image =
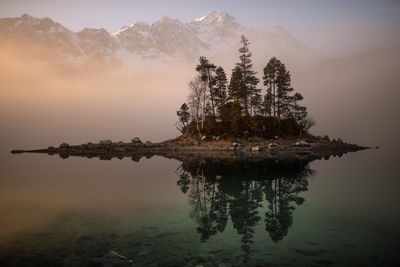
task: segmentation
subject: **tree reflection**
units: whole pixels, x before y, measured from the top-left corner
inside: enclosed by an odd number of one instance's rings
[[[282,240],[288,233],[293,221],[293,211],[306,200],[299,195],[308,189],[307,177],[312,173],[307,162],[294,162],[288,163],[265,160],[256,162],[235,160],[221,163],[210,160],[203,159],[184,161],[177,171],[179,178],[177,184],[184,194],[188,194],[189,202],[191,207],[190,216],[196,223],[201,242],[205,242],[211,237],[225,230],[230,216],[233,227],[241,237],[241,248],[243,252],[243,261],[247,262],[251,254],[255,226],[264,221],[266,230],[272,240],[276,243]],[[261,217],[264,212],[264,218]]]

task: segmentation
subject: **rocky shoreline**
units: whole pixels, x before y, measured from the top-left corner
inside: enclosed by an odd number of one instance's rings
[[[211,137],[203,136],[199,138],[181,136],[175,139],[171,139],[158,143],[154,143],[149,141],[143,142],[137,137],[133,138],[130,143],[120,142],[113,142],[110,140],[103,140],[97,143],[89,143],[78,145],[70,145],[66,143],[62,143],[59,147],[49,147],[45,149],[25,150],[13,150],[10,152],[14,154],[23,153],[45,153],[51,155],[58,155],[62,158],[67,158],[70,156],[78,156],[91,158],[96,157],[103,160],[110,160],[113,158],[118,158],[131,157],[133,161],[138,161],[143,157],[149,158],[155,155],[185,161],[193,159],[202,159],[222,161],[261,161],[266,160],[290,162],[308,162],[318,159],[327,159],[331,156],[340,156],[346,153],[366,149],[366,147],[346,143],[339,139],[330,140],[327,136],[323,137],[309,136],[303,139],[283,138],[275,137],[274,139],[250,138],[244,139],[232,138],[224,139],[217,137]]]

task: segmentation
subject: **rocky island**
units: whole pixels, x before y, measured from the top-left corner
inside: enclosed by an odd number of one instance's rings
[[[183,134],[177,138],[158,143],[148,141],[142,142],[138,137],[134,138],[128,143],[120,141],[103,140],[97,143],[90,143],[78,145],[70,145],[64,142],[58,147],[50,147],[46,149],[28,150],[13,150],[12,153],[22,153],[26,152],[56,154],[63,158],[71,156],[96,157],[105,160],[115,158],[131,157],[133,161],[139,161],[141,157],[150,157],[154,155],[177,159],[181,161],[200,160],[222,161],[229,163],[250,161],[255,162],[260,161],[289,164],[293,163],[303,165],[313,160],[338,156],[348,152],[355,151],[368,148],[343,142],[340,138],[330,140],[328,136],[314,136],[308,131],[315,123],[313,119],[308,116],[307,108],[299,104],[304,97],[291,86],[291,75],[282,62],[274,57],[269,60],[263,70],[263,79],[266,92],[262,95],[262,89],[257,87],[259,82],[251,62],[250,43],[246,37],[242,35],[239,61],[233,68],[229,84],[224,69],[213,64],[205,57],[200,57],[199,63],[195,68],[197,75],[189,84],[189,91],[188,103],[183,103],[177,113],[179,120],[175,127]]]
[[[70,156],[78,156],[91,158],[96,157],[102,160],[110,160],[113,158],[121,159],[125,157],[130,157],[133,161],[137,162],[143,157],[149,158],[155,155],[176,159],[182,161],[198,159],[203,160],[227,161],[231,162],[238,161],[260,161],[269,160],[277,162],[281,161],[287,163],[306,163],[318,159],[327,159],[331,156],[340,156],[346,153],[360,150],[368,148],[352,144],[348,144],[339,139],[329,140],[328,136],[322,137],[309,136],[303,140],[297,140],[289,138],[283,138],[277,137],[273,139],[256,138],[240,139],[223,139],[213,136],[203,136],[199,139],[185,136],[181,136],[175,139],[171,139],[158,143],[154,143],[149,141],[143,142],[137,137],[132,139],[130,143],[118,142],[113,142],[110,140],[103,140],[97,143],[89,143],[78,145],[70,145],[66,143],[62,143],[59,147],[49,147],[45,149],[25,150],[13,150],[12,153],[45,153],[51,155],[58,155],[62,158],[67,158]]]

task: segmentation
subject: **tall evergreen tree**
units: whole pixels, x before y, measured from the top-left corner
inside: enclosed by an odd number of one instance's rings
[[[216,67],[214,64],[210,63],[208,59],[207,58],[202,56],[199,60],[199,64],[196,67],[196,71],[198,71],[202,80],[208,84],[209,93],[211,101],[212,112],[214,116],[216,116],[215,111],[215,104],[213,90],[214,92],[213,87],[215,83],[214,73],[216,69]]]
[[[263,101],[262,106],[263,115],[266,116],[266,115],[271,116],[272,114],[273,100],[273,96],[270,88],[268,88],[265,96],[264,97]]]
[[[272,100],[271,102],[264,102],[267,104],[271,104],[272,112],[274,117],[277,117],[277,100],[276,102],[277,94],[277,87],[276,85],[278,77],[278,72],[280,64],[281,64],[279,60],[274,57],[270,59],[270,60],[266,66],[263,70],[264,74],[263,77],[264,81],[264,85],[267,86],[267,92],[268,98]]]
[[[190,118],[189,108],[186,103],[183,103],[180,108],[177,112],[177,117],[178,115],[180,125],[176,127],[179,128],[177,129],[183,133],[186,129],[187,132],[187,128]]]
[[[237,67],[233,69],[228,89],[229,97],[229,98],[238,103],[240,103],[243,98],[244,90],[244,86],[242,82],[243,78],[243,74],[241,69]]]
[[[236,68],[240,69],[242,73],[242,93],[241,97],[244,105],[245,114],[249,116],[249,107],[248,107],[250,98],[254,94],[259,93],[258,89],[256,89],[257,84],[259,83],[259,79],[255,76],[256,72],[253,69],[253,65],[251,59],[252,54],[249,50],[250,43],[246,37],[242,34],[241,40],[242,46],[239,50],[240,56],[240,62],[236,63]]]
[[[223,68],[221,67],[217,67],[215,73],[215,85],[213,88],[213,94],[216,107],[218,108],[223,104],[225,103],[227,96],[227,79],[226,74]]]
[[[286,114],[286,117],[288,117],[287,113],[291,111],[288,110],[287,103],[293,102],[293,97],[292,97],[288,94],[294,90],[291,86],[290,88],[291,80],[290,72],[286,70],[286,68],[284,64],[280,62],[278,66],[278,73],[276,81],[277,89],[277,99],[276,97],[277,105],[277,116],[279,120],[281,116]]]

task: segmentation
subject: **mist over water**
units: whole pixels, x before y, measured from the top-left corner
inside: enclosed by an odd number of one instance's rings
[[[144,266],[199,264],[212,266],[220,261],[239,266],[243,263],[239,215],[229,217],[226,229],[210,237],[206,243],[200,241],[199,222],[193,214],[191,191],[183,192],[179,186],[181,162],[157,157],[134,162],[128,158],[108,161],[71,157],[65,160],[55,156],[29,154],[11,155],[9,150],[43,148],[63,143],[78,144],[106,139],[126,141],[137,136],[144,140],[160,141],[180,135],[174,125],[178,107],[187,100],[188,88],[187,82],[195,76],[196,61],[143,59],[136,57],[126,58],[122,65],[104,65],[98,62],[77,63],[72,60],[56,60],[59,55],[48,50],[5,46],[0,48],[0,178],[0,262],[13,263],[35,260],[39,263],[57,262],[62,266],[71,266],[96,259],[105,264],[118,259],[110,250],[114,250]],[[256,209],[260,218],[254,226],[254,242],[250,248],[249,265],[265,264],[288,265],[296,262],[304,266],[340,265],[367,266],[394,266],[398,262],[394,248],[399,236],[398,180],[397,159],[400,131],[398,120],[400,109],[398,104],[400,79],[398,68],[399,48],[377,50],[357,55],[333,59],[312,54],[293,57],[257,45],[257,40],[250,39],[254,65],[261,80],[263,68],[271,56],[278,56],[291,72],[293,87],[304,96],[304,103],[317,124],[310,132],[366,146],[380,146],[379,150],[374,149],[310,163],[311,173],[301,181],[308,185],[299,195],[305,202],[293,204],[295,210],[290,210],[292,223],[278,244],[272,240],[264,221],[268,203],[263,194],[262,205]],[[255,186],[272,180],[266,175],[265,181],[254,182],[244,171],[243,177],[228,172],[222,182],[212,175],[198,178],[205,189],[220,184],[219,192],[230,195],[240,207],[244,183],[234,183],[242,178]],[[214,64],[223,66],[228,75],[238,59],[236,49],[222,52],[210,58]],[[264,168],[260,167],[251,174],[263,173]],[[217,163],[214,168],[221,171]]]
[[[46,50],[38,52],[30,50],[12,49],[8,46],[0,49],[0,78],[1,82],[0,95],[1,146],[8,149],[15,148],[35,148],[58,144],[65,141],[74,144],[107,139],[127,141],[136,136],[146,140],[159,141],[179,135],[174,125],[177,120],[175,112],[181,104],[187,100],[188,90],[188,83],[196,74],[194,69],[197,62],[178,60],[144,60],[138,57],[127,58],[121,65],[109,66],[96,62],[77,64],[54,60],[43,60],[43,54],[52,54]],[[399,126],[396,122],[400,109],[396,102],[400,95],[399,86],[398,64],[400,57],[400,49],[375,50],[368,53],[336,59],[332,59],[310,55],[289,58],[283,54],[280,58],[292,73],[292,86],[304,96],[304,103],[317,124],[311,131],[316,134],[327,134],[332,137],[340,137],[346,141],[368,146],[398,146]],[[262,70],[268,59],[274,55],[273,50],[263,50],[255,44],[250,46],[253,55],[253,62],[259,78],[262,82]],[[216,64],[223,66],[229,76],[238,58],[236,49],[231,52],[218,54],[210,59]],[[261,81],[259,87],[265,89]]]

